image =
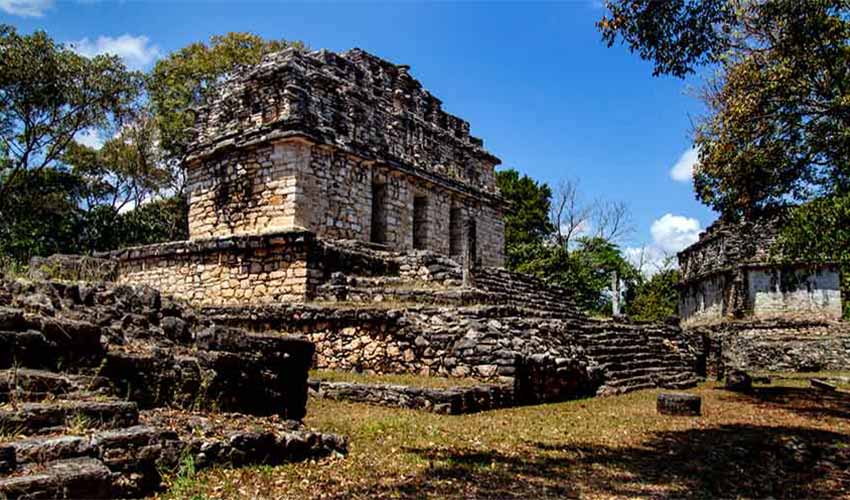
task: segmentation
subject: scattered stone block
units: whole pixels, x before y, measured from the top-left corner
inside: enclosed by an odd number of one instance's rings
[[[810,382],[813,388],[825,391],[837,391],[837,385],[831,383],[824,380],[819,379],[815,378],[811,378]]]
[[[76,458],[45,463],[42,471],[30,474],[0,479],[0,497],[12,499],[25,498],[84,498],[95,499],[112,497],[112,484],[110,471],[101,461],[91,458]]]
[[[696,395],[684,393],[663,393],[658,395],[657,402],[657,412],[663,415],[684,416],[701,416],[701,397]]]
[[[752,383],[753,381],[750,375],[746,372],[742,370],[732,370],[726,375],[725,384],[725,389],[736,392],[748,392],[752,390]]]

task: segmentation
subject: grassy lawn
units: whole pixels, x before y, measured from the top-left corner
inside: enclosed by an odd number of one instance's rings
[[[306,424],[313,428],[345,434],[351,439],[348,457],[273,467],[256,467],[232,470],[214,469],[180,477],[166,498],[328,498],[459,497],[539,498],[563,496],[601,498],[646,497],[850,497],[850,394],[819,392],[779,379],[771,386],[758,386],[752,395],[725,392],[715,383],[706,383],[692,391],[703,396],[703,416],[696,418],[659,416],[655,410],[656,389],[616,397],[598,398],[456,416],[448,416],[334,401],[311,400]]]

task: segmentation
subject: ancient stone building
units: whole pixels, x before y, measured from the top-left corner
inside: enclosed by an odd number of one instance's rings
[[[503,211],[505,203],[496,189],[494,168],[501,161],[483,148],[482,140],[470,136],[468,123],[441,110],[441,103],[408,74],[408,69],[355,49],[345,53],[285,51],[266,56],[259,65],[240,69],[221,84],[209,105],[196,110],[195,136],[186,161],[189,197],[189,241],[129,249],[112,255],[119,263],[119,282],[148,284],[203,305],[217,305],[310,300],[333,268],[333,259],[328,259],[323,242],[354,240],[385,250],[403,252],[422,250],[460,260],[462,255],[471,255],[474,265],[497,267],[503,265],[504,237]]]
[[[503,202],[496,190],[494,168],[501,161],[483,149],[481,140],[470,136],[468,123],[441,110],[441,103],[410,76],[407,66],[397,65],[356,49],[343,53],[285,51],[268,56],[259,65],[234,74],[208,108],[197,111],[197,138],[187,163],[190,198],[190,235],[191,239],[277,232],[294,228],[312,231],[320,238],[370,241],[398,250],[425,249],[446,255],[460,256],[464,242],[462,229],[467,223],[476,225],[476,254],[482,265],[499,267],[503,262],[504,233],[502,220]]]
[[[835,320],[841,318],[842,310],[840,273],[838,267],[831,263],[785,262],[773,249],[782,219],[781,212],[762,216],[756,220],[736,223],[719,220],[702,233],[698,241],[678,254],[681,275],[679,311],[683,320],[688,323],[714,322],[732,318],[795,318]]]

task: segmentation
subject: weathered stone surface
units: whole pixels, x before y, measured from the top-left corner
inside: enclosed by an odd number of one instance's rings
[[[476,227],[476,255],[484,265],[502,265],[505,228],[502,221],[504,206],[495,186],[494,168],[500,161],[485,151],[480,140],[469,136],[469,124],[442,111],[438,100],[431,95],[401,67],[356,49],[345,53],[285,51],[265,57],[259,65],[235,73],[221,85],[209,105],[197,111],[196,136],[187,164],[190,199],[190,237],[195,238],[259,233],[302,226],[325,239],[352,239],[377,242],[395,250],[427,249],[446,255],[462,255],[462,227]]]
[[[842,322],[773,319],[767,320],[730,322],[697,327],[688,327],[688,331],[704,338],[708,373],[721,380],[727,370],[736,369],[753,372],[766,371],[788,371],[795,372],[818,371],[842,371],[850,369],[850,324]]]
[[[832,262],[784,262],[774,245],[784,221],[784,213],[780,211],[775,213],[765,213],[746,221],[737,222],[720,219],[701,234],[698,241],[678,254],[681,273],[679,312],[685,322],[694,324],[718,322],[741,317],[772,318],[782,317],[827,320],[839,320],[842,314],[841,286],[839,268]]]
[[[45,463],[41,471],[30,474],[5,478],[0,478],[0,496],[10,499],[37,498],[111,498],[113,494],[109,469],[100,461],[90,458],[75,458],[66,460],[61,460]]]
[[[138,422],[138,412],[136,403],[124,401],[65,401],[58,403],[23,403],[16,409],[0,409],[0,428],[23,433],[34,433],[47,429],[60,428],[78,423],[87,427],[101,427],[106,428],[131,426]]]
[[[728,390],[738,392],[748,392],[752,390],[752,379],[747,372],[740,370],[732,370],[726,374],[725,387]]]
[[[826,391],[837,391],[837,385],[828,382],[820,379],[812,378],[814,379],[810,379],[810,383],[814,388]]]
[[[664,415],[685,416],[699,416],[701,413],[701,397],[692,394],[680,393],[663,393],[658,395],[657,400],[657,412]]]
[[[8,331],[0,331],[0,388],[0,428],[6,442],[0,445],[0,498],[90,498],[143,497],[161,485],[160,471],[177,469],[188,452],[196,454],[197,466],[275,463],[319,457],[347,451],[343,437],[309,431],[296,421],[276,424],[282,418],[302,419],[306,409],[306,378],[314,347],[305,340],[207,326],[191,309],[149,287],[36,282],[0,282],[0,290],[5,294],[0,319]],[[214,421],[229,420],[236,422],[224,431],[209,426],[210,434],[185,433],[181,418],[204,419],[185,410],[216,409]],[[166,405],[183,408],[165,418],[139,425],[138,403],[148,407]],[[270,416],[266,417],[224,417],[225,409]]]
[[[363,384],[344,382],[333,382],[317,380],[310,382],[310,388],[317,396],[331,399],[367,403],[385,406],[429,411],[437,413],[454,415],[472,413],[515,406],[517,405],[513,387],[498,385],[460,386],[449,388],[433,388],[415,387],[393,384]]]

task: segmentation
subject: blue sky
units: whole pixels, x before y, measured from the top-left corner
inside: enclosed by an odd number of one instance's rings
[[[700,82],[651,77],[651,66],[621,46],[606,48],[594,24],[605,11],[597,0],[581,0],[553,3],[424,3],[402,2],[377,3],[172,1],[0,0],[0,20],[26,32],[44,28],[56,41],[73,42],[82,53],[117,52],[133,67],[146,69],[168,52],[227,31],[250,31],[269,38],[301,39],[311,47],[340,51],[357,46],[399,64],[410,64],[412,74],[444,103],[444,109],[469,121],[474,135],[483,138],[488,149],[503,160],[503,167],[512,167],[553,185],[563,178],[577,179],[584,197],[628,202],[636,231],[622,245],[629,247],[649,246],[656,250],[673,251],[694,240],[698,231],[713,220],[714,214],[695,200],[688,176],[672,176],[671,170],[681,158],[679,172],[687,172],[692,122],[703,111],[692,90]]]

